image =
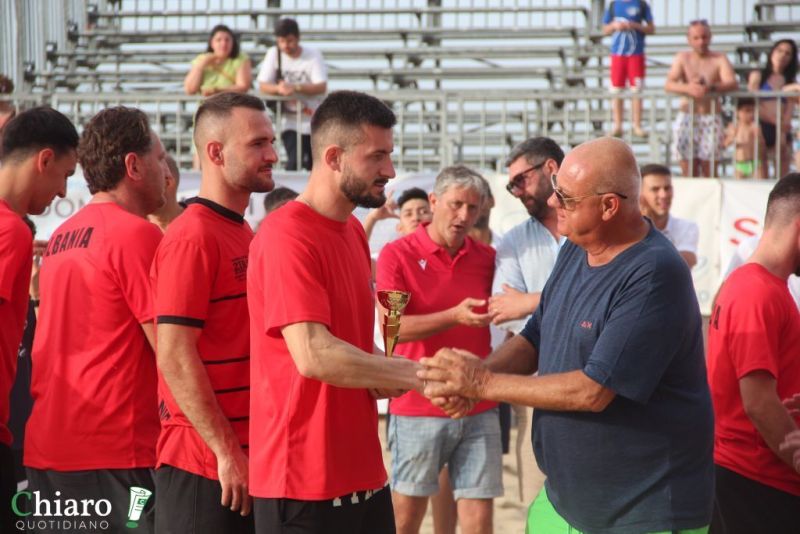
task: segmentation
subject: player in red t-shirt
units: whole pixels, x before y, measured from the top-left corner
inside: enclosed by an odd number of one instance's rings
[[[768,199],[764,232],[751,259],[731,274],[720,291],[710,319],[708,339],[708,373],[715,415],[715,444],[716,494],[712,530],[731,534],[756,532],[785,533],[796,532],[800,510],[800,474],[794,471],[792,450],[779,447],[788,434],[798,429],[797,423],[780,401],[800,391],[800,316],[787,287],[788,275],[800,273],[800,174],[794,172],[777,181]]]
[[[154,512],[149,494],[154,488],[155,445],[158,434],[157,377],[153,348],[154,336],[152,295],[147,274],[162,233],[145,217],[164,203],[165,151],[158,137],[151,129],[145,114],[137,109],[118,107],[105,109],[93,117],[85,127],[79,145],[79,159],[92,196],[89,203],[54,231],[45,251],[40,274],[41,303],[33,352],[32,396],[35,402],[26,430],[25,459],[31,491],[46,499],[106,499],[111,504],[90,510],[91,519],[107,521],[113,531],[122,531],[129,518],[132,491],[138,491],[140,503],[148,503],[137,520],[140,531],[153,532]]]
[[[161,425],[156,476],[156,531],[188,534],[252,532],[251,500],[248,494],[248,466],[247,461],[250,384],[249,378],[250,348],[246,277],[248,249],[254,233],[243,217],[252,193],[272,190],[272,165],[278,160],[273,145],[275,136],[262,99],[229,91],[207,99],[196,112],[194,133],[202,170],[199,196],[186,202],[189,206],[169,227],[157,251],[151,272],[155,296]]]
[[[390,157],[395,116],[381,101],[361,93],[342,91],[331,93],[316,111],[311,124],[314,163],[307,189],[294,201],[271,213],[263,222],[251,246],[248,270],[248,302],[250,311],[251,353],[250,487],[254,500],[256,530],[269,533],[380,534],[396,531],[377,430],[378,420],[375,396],[398,391],[369,391],[373,388],[421,389],[415,361],[376,355],[373,340],[374,305],[368,247],[362,226],[351,214],[356,206],[377,207],[385,203],[384,186],[395,175]]]
[[[11,449],[12,441],[22,436],[11,436],[8,426],[10,410],[10,392],[15,379],[18,351],[23,334],[29,303],[28,296],[33,254],[33,235],[21,217],[27,214],[40,214],[45,210],[55,196],[64,196],[67,178],[74,173],[77,160],[78,135],[72,123],[62,114],[48,107],[37,107],[21,113],[5,124],[0,152],[0,285],[0,392],[0,531],[13,532],[15,517],[8,503],[16,490],[15,462]]]
[[[492,319],[485,306],[491,294],[495,254],[494,250],[468,236],[489,196],[489,186],[479,174],[464,166],[444,168],[437,177],[434,191],[431,195],[432,221],[417,228],[414,233],[385,245],[377,262],[377,290],[396,289],[410,292],[412,296],[403,314],[397,353],[415,361],[435,353],[443,347],[467,350],[483,358],[491,352],[489,325]],[[427,498],[438,492],[438,473],[447,465],[462,527],[469,532],[491,532],[493,498],[502,495],[502,451],[498,415],[493,402],[480,402],[462,421],[451,420],[443,410],[418,393],[412,391],[392,401],[389,440],[392,456],[392,483],[395,514],[398,525],[403,532],[418,532],[427,507]]]

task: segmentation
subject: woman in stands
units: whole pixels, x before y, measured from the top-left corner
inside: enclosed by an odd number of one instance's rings
[[[778,132],[778,99],[774,97],[767,98],[761,97],[759,104],[759,121],[767,147],[766,153],[760,156],[762,160],[762,168],[769,170],[768,164],[769,158],[775,158],[778,148],[780,149],[780,169],[777,168],[777,160],[775,160],[775,176],[780,177],[788,173],[791,156],[792,143],[791,118],[795,104],[794,99],[780,98],[781,105],[780,112],[780,132]],[[776,91],[783,90],[785,85],[795,83],[798,67],[798,49],[794,40],[784,39],[776,42],[771,49],[768,56],[767,63],[761,70],[752,71],[749,76],[748,83],[748,91]]]
[[[190,95],[198,93],[206,97],[216,93],[228,91],[244,93],[248,92],[252,85],[252,69],[251,62],[247,54],[241,52],[238,40],[230,28],[224,25],[217,25],[212,30],[209,37],[207,51],[197,56],[192,62],[191,68],[184,81],[185,92]]]

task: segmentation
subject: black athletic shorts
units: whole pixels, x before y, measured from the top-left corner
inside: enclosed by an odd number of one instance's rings
[[[9,446],[4,444],[0,444],[0,532],[4,533],[7,532],[11,533],[15,532],[15,522],[19,517],[12,513],[11,502],[12,497],[16,491],[17,481],[16,483],[15,468],[13,454]]]
[[[800,534],[800,497],[785,492],[750,479],[723,467],[715,464],[715,478],[716,488],[714,508],[709,534]]]
[[[154,533],[155,499],[152,494],[155,490],[155,486],[152,469],[108,469],[77,471],[58,471],[27,468],[29,486],[26,495],[17,499],[19,505],[25,505],[31,514],[18,519],[17,526],[21,520],[27,531],[35,533],[94,532],[150,534]],[[80,512],[89,515],[71,516],[65,513],[71,498],[80,503],[84,499],[91,500],[84,511],[81,507]],[[57,514],[57,504],[53,501],[60,501],[61,514]],[[43,516],[49,506],[50,516]]]
[[[396,534],[394,516],[389,485],[375,492],[362,491],[346,495],[336,499],[323,501],[306,501],[277,498],[254,498],[254,504],[256,531],[260,534]]]
[[[156,470],[156,533],[161,534],[252,534],[254,530],[253,513],[243,517],[239,512],[235,512],[221,505],[222,488],[218,480],[214,480],[185,471],[172,466],[164,465]]]

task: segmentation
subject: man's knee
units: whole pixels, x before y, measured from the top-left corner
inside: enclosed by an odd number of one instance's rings
[[[392,491],[392,500],[396,526],[398,534],[414,533],[418,532],[426,511],[428,499],[427,497],[417,497],[405,495]]]
[[[486,534],[492,532],[493,514],[493,499],[460,499],[457,504],[458,510],[459,523],[464,534]]]

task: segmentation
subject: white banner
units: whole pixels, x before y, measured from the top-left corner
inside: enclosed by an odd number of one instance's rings
[[[700,230],[698,262],[692,272],[699,303],[704,314],[710,313],[710,304],[732,255],[740,240],[760,232],[768,194],[775,183],[771,181],[737,181],[710,179],[691,179],[675,178],[673,182],[675,191],[672,213],[676,216],[697,222]],[[89,201],[90,195],[79,167],[75,176],[69,180],[66,198],[57,198],[44,214],[32,218],[37,226],[37,239],[48,239],[57,227]],[[498,173],[485,176],[489,180],[495,199],[495,205],[490,222],[493,231],[500,235],[528,217],[523,205],[505,190],[507,175]],[[431,192],[436,174],[431,172],[402,174],[391,181],[386,191],[395,191],[395,197],[410,187],[418,187]],[[384,220],[375,225],[370,245],[373,255],[377,254],[385,243],[396,238],[395,220]],[[188,198],[196,195],[199,189],[199,171],[184,171],[181,177],[179,198]],[[275,178],[277,186],[285,186],[300,192],[305,188],[306,176],[301,173],[276,173]],[[252,195],[249,208],[244,216],[255,229],[263,217],[263,193]],[[355,213],[362,221],[368,210],[359,208]]]

